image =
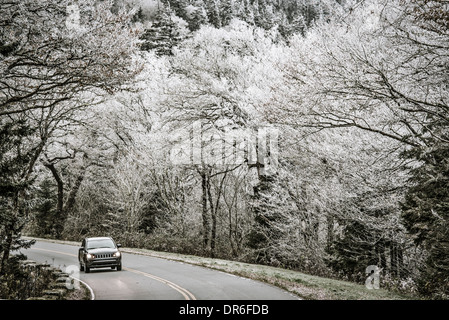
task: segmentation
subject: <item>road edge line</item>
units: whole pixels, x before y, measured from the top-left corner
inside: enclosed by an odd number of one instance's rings
[[[91,296],[90,301],[95,300],[95,294],[93,290],[87,283],[82,280],[75,277],[70,276],[70,278],[74,279],[74,280],[78,281],[84,285],[88,290],[90,293],[90,298]]]

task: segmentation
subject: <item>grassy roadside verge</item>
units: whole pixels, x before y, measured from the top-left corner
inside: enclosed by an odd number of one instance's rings
[[[256,280],[280,287],[295,295],[303,299],[312,300],[406,300],[415,299],[413,297],[381,289],[375,290],[367,289],[364,285],[338,280],[309,275],[296,271],[273,267],[226,260],[216,259],[164,252],[160,252],[144,249],[139,249],[123,248],[124,252],[147,255],[191,264],[213,269]]]
[[[365,286],[350,282],[314,276],[295,271],[261,265],[251,264],[233,261],[209,258],[180,254],[164,252],[160,252],[146,249],[126,248],[120,249],[126,253],[131,253],[144,255],[192,264],[225,272],[239,276],[256,280],[280,287],[289,292],[303,299],[312,300],[409,300],[418,298],[382,289],[367,289]],[[44,241],[75,245],[80,245],[74,242],[34,238],[34,239]]]

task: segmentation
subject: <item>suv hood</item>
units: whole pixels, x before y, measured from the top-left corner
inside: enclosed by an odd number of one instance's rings
[[[96,248],[94,249],[87,249],[87,252],[92,254],[109,253],[114,253],[118,251],[118,249],[114,248]]]

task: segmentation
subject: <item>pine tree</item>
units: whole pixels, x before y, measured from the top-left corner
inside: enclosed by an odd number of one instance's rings
[[[221,0],[218,5],[219,7],[220,14],[221,20],[221,25],[224,26],[228,25],[232,19],[236,16],[237,9],[235,0]]]
[[[258,185],[254,186],[254,195],[252,201],[252,209],[255,215],[253,228],[248,236],[248,246],[257,251],[257,261],[262,263],[270,260],[269,258],[269,254],[266,250],[270,241],[269,237],[270,221],[269,215],[270,211],[270,203],[266,200],[268,196],[267,195],[270,191],[270,182],[265,180],[265,176],[262,176],[262,178]]]
[[[23,141],[31,135],[32,131],[26,123],[22,121],[17,121],[16,123],[3,121],[5,119],[0,119],[0,223],[0,255],[1,259],[0,270],[0,276],[6,267],[10,251],[28,247],[32,244],[32,242],[20,239],[22,229],[27,221],[27,209],[26,200],[18,195],[24,191],[30,186],[32,180],[23,180],[23,171],[32,155],[32,150],[24,150],[23,145]]]
[[[217,0],[209,0],[205,2],[207,14],[208,22],[216,28],[221,28],[222,24],[221,14],[219,6],[219,1]]]
[[[285,192],[276,180],[276,176],[260,175],[258,184],[254,188],[254,195],[252,196],[251,207],[254,214],[254,224],[252,229],[247,238],[249,248],[253,249],[255,253],[255,262],[259,263],[268,264],[277,261],[286,262],[279,256],[283,253],[276,252],[276,244],[282,236],[282,230],[275,226],[283,223],[283,215],[281,212],[288,205],[283,197]]]
[[[144,22],[145,18],[144,16],[142,7],[139,7],[139,8],[135,14],[132,19],[132,22]]]
[[[188,17],[186,21],[188,22],[190,31],[194,31],[199,30],[201,26],[208,23],[208,18],[206,8],[205,10],[206,6],[203,1],[204,0],[199,0],[195,1],[193,6],[189,6],[189,11],[187,15]]]
[[[386,250],[389,246],[389,241],[382,236],[381,230],[377,230],[375,227],[357,220],[350,221],[340,221],[344,226],[341,235],[337,237],[327,250],[328,254],[327,263],[332,269],[353,281],[362,282],[366,279],[365,272],[366,268],[371,265],[375,265],[383,269],[386,268]]]
[[[428,148],[415,148],[404,155],[421,160],[421,165],[411,171],[413,186],[408,190],[403,207],[402,217],[407,230],[414,238],[416,244],[423,247],[427,252],[426,262],[421,269],[421,275],[417,285],[422,294],[447,298],[449,294],[449,172],[449,143],[434,143]],[[446,133],[446,142],[449,136]]]
[[[275,24],[275,20],[272,9],[272,6],[268,5],[266,0],[256,0],[254,5],[255,11],[255,15],[254,19],[255,21],[255,25],[264,29],[267,30],[271,29]]]
[[[47,178],[41,182],[38,190],[37,191],[38,204],[35,210],[35,218],[37,226],[36,235],[42,237],[51,236],[55,236],[54,229],[53,231],[56,218],[55,214],[56,200],[55,202],[56,195],[55,191],[53,187],[53,182]]]
[[[172,18],[172,9],[161,7],[158,11],[154,21],[141,37],[144,42],[141,45],[141,50],[149,51],[154,50],[158,56],[167,55],[172,55],[173,48],[182,40],[182,36],[176,24]]]
[[[186,10],[188,3],[186,0],[165,0],[158,4],[158,10],[161,10],[163,6],[164,7],[168,8],[174,12],[177,16],[187,21],[188,18]]]
[[[434,52],[435,43],[447,43],[449,28],[449,11],[447,5],[444,1],[425,0],[410,0],[406,9],[407,14],[411,17],[413,24],[419,27],[426,38],[418,43],[416,51],[420,56],[420,61],[424,61],[422,70],[418,66],[412,76],[420,75],[419,89],[426,88],[425,103],[419,104],[416,109],[423,113],[424,124],[420,137],[423,143],[404,153],[404,157],[409,160],[416,160],[420,163],[411,169],[411,186],[408,191],[403,206],[403,213],[402,218],[407,229],[414,238],[416,244],[426,250],[426,260],[420,271],[421,275],[418,282],[418,288],[421,293],[439,298],[449,298],[449,131],[448,106],[447,95],[447,63],[441,63],[447,60],[448,48],[443,46],[440,51]],[[413,36],[409,36],[411,41],[407,43],[415,46],[417,39]],[[435,97],[428,97],[426,92],[438,92]],[[445,88],[443,96],[439,92],[440,88]],[[428,61],[438,61],[430,64]]]
[[[147,203],[144,208],[142,218],[140,222],[139,229],[146,234],[151,234],[156,227],[159,220],[163,218],[164,214],[167,209],[163,201],[161,191],[157,190],[149,194]]]
[[[255,19],[254,8],[250,1],[251,0],[242,0],[241,6],[237,17],[251,25],[255,25]]]

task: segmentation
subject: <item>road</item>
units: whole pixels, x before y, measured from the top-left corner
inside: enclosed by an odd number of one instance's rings
[[[297,300],[298,298],[276,287],[252,280],[236,276],[222,272],[188,264],[149,256],[127,253],[123,253],[122,258],[123,270],[119,271],[108,269],[93,269],[87,274],[83,272],[73,275],[88,285],[93,291],[95,300]],[[78,247],[71,245],[42,241],[38,241],[29,249],[21,250],[29,259],[39,262],[46,262],[52,265],[60,267],[64,271],[66,267],[77,269],[78,265],[77,255]]]

